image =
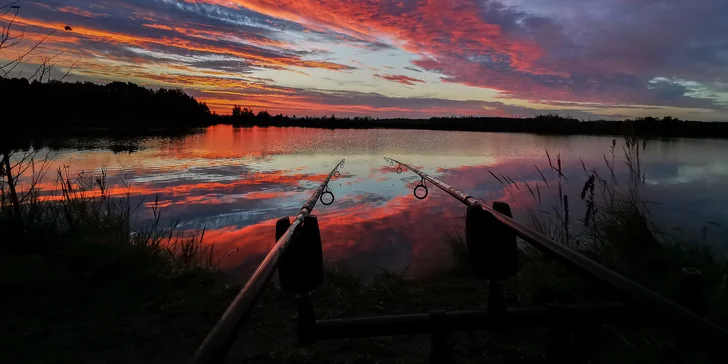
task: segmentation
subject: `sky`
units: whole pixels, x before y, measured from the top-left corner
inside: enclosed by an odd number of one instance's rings
[[[61,78],[71,69],[65,81],[127,81],[150,87],[182,88],[220,114],[228,114],[235,104],[278,114],[321,116],[425,117],[459,115],[526,117],[549,111],[586,120],[670,115],[684,119],[728,121],[728,0],[215,0],[20,0],[12,30],[24,38],[14,47],[0,49],[0,59],[9,60],[26,53],[50,32],[54,32],[8,76],[30,77],[43,57],[50,57],[55,65],[50,77]],[[15,13],[7,7],[0,11],[5,26]],[[13,2],[0,0],[0,7]]]

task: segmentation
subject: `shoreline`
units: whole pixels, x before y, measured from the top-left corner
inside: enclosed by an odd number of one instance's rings
[[[229,126],[235,129],[260,128],[292,128],[334,130],[391,130],[414,131],[448,131],[478,133],[521,134],[530,134],[540,136],[569,137],[576,136],[624,138],[626,134],[617,132],[611,133],[579,130],[575,131],[549,131],[504,129],[449,128],[439,125],[417,125],[383,124],[365,125],[354,123],[347,125],[343,121],[338,126],[319,125],[315,122],[311,123],[301,122],[277,124],[260,124],[240,125],[224,122],[207,124],[196,126],[139,128],[125,128],[103,127],[98,128],[74,127],[59,129],[46,129],[41,131],[29,130],[19,131],[11,149],[18,149],[22,150],[27,148],[18,145],[54,144],[52,142],[61,140],[66,141],[92,139],[107,139],[125,141],[141,138],[184,138],[188,136],[202,134],[210,127]],[[648,134],[637,133],[632,136],[649,139],[664,140],[694,139],[699,140],[728,140],[728,135],[714,134],[691,134],[685,135],[663,134]]]

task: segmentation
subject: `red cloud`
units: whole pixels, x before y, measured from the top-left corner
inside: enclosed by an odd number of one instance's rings
[[[386,74],[382,75],[377,73],[375,76],[376,77],[390,81],[399,83],[412,86],[416,85],[416,83],[424,83],[426,81],[402,75],[396,75]]]
[[[495,54],[509,63],[512,68],[528,72],[549,73],[535,65],[545,52],[530,38],[512,36],[504,33],[500,25],[484,21],[479,15],[484,9],[482,4],[472,1],[431,0],[427,1],[411,2],[400,7],[384,2],[343,2],[335,0],[205,0],[205,2],[225,6],[240,6],[263,14],[304,24],[335,30],[360,39],[375,41],[382,36],[397,39],[402,48],[411,52],[433,56],[457,55],[462,56],[489,56]],[[199,0],[186,0],[190,2],[199,2]]]
[[[668,105],[672,107],[716,108],[716,99],[690,96],[699,92],[676,81],[648,86],[649,80],[666,75],[711,87],[716,75],[727,69],[719,54],[722,39],[699,27],[689,27],[677,37],[670,31],[671,19],[690,14],[696,19],[720,17],[723,0],[705,0],[703,5],[684,4],[659,12],[626,1],[609,8],[607,17],[584,17],[585,29],[571,29],[557,17],[541,16],[529,11],[528,5],[506,6],[502,1],[478,0],[183,0],[192,4],[206,3],[228,8],[215,15],[182,24],[171,9],[119,2],[110,7],[47,5],[32,3],[42,13],[55,12],[53,17],[17,18],[15,22],[27,26],[26,41],[15,50],[22,54],[51,30],[63,30],[68,18],[73,32],[58,31],[44,43],[44,51],[59,51],[58,67],[79,66],[74,75],[90,76],[93,81],[119,79],[140,83],[149,80],[153,86],[179,85],[199,94],[203,89],[240,96],[236,101],[220,96],[208,100],[216,111],[227,112],[236,103],[277,112],[316,115],[333,112],[339,115],[425,116],[463,114],[502,116],[527,114],[496,106],[453,106],[404,107],[399,104],[375,105],[352,93],[350,102],[331,102],[318,96],[302,95],[265,97],[259,92],[277,93],[271,81],[250,76],[262,68],[302,73],[301,67],[343,71],[368,67],[352,60],[343,64],[319,58],[323,53],[313,43],[320,39],[373,50],[397,48],[420,56],[410,63],[442,76],[441,81],[501,91],[498,97],[534,101],[540,104],[561,101],[595,103],[594,108],[633,105]],[[392,73],[391,66],[379,64],[376,77],[410,86],[421,84],[422,80]],[[223,13],[236,14],[243,8],[275,19],[252,15],[253,23],[243,28],[230,24]],[[277,19],[299,23],[283,32]],[[108,16],[97,12],[107,12],[115,21],[89,19]],[[188,60],[202,54],[205,61]],[[655,42],[655,34],[662,34],[662,42]],[[119,63],[111,67],[101,59]],[[571,105],[588,111],[586,105]],[[624,19],[617,26],[612,19]],[[303,33],[291,38],[296,29]]]

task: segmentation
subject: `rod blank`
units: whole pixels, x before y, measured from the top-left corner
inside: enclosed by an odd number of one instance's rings
[[[333,175],[346,160],[342,159],[321,183],[301,209],[299,213],[286,231],[278,240],[248,281],[229,306],[205,339],[193,358],[191,363],[198,364],[217,363],[222,361],[236,339],[240,330],[245,324],[261,295],[265,286],[270,280],[278,267],[282,254],[286,251],[295,230],[307,215],[311,213]]]
[[[390,158],[388,159],[405,167],[433,184],[466,205],[470,206],[477,205],[490,213],[503,224],[515,232],[518,236],[531,245],[555,258],[568,267],[603,285],[613,292],[620,298],[632,303],[636,303],[648,309],[650,313],[655,315],[671,323],[673,328],[681,331],[685,330],[699,337],[700,341],[713,352],[724,358],[728,358],[728,331],[720,326],[707,320],[635,282],[605,267],[569,248],[554,241],[534,230],[506,216],[479,202],[472,197],[458,190],[447,184],[432,177],[405,163]]]

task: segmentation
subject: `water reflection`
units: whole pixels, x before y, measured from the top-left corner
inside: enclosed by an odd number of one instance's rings
[[[80,150],[62,149],[50,167],[51,171],[67,165],[72,173],[98,173],[102,166],[107,166],[112,195],[123,196],[128,192],[133,200],[148,208],[157,198],[166,219],[182,221],[181,228],[190,232],[206,228],[206,242],[215,244],[219,251],[236,248],[240,250],[223,262],[227,268],[244,272],[257,263],[273,244],[275,219],[296,214],[311,192],[341,158],[348,160],[341,176],[329,183],[337,199],[332,206],[318,205],[315,212],[320,218],[326,260],[343,262],[362,274],[386,269],[417,275],[437,269],[448,261],[445,237],[462,224],[464,208],[451,198],[433,187],[427,200],[416,200],[411,191],[420,179],[409,171],[399,174],[381,158],[387,156],[405,161],[442,180],[486,201],[501,200],[512,204],[517,218],[522,219],[532,212],[547,215],[554,212],[557,180],[555,172],[550,169],[544,150],[548,150],[552,157],[561,154],[566,177],[563,188],[573,200],[572,216],[583,215],[584,204],[579,202],[578,195],[587,176],[581,164],[606,174],[604,155],[609,153],[612,137],[562,137],[519,134],[386,130],[333,130],[290,128],[237,128],[216,125],[201,133],[174,140],[140,139],[134,153],[113,153],[103,139],[96,141],[105,148]],[[658,203],[651,207],[653,215],[670,228],[676,226],[697,232],[706,224],[710,226],[711,244],[724,244],[726,213],[722,207],[728,198],[723,188],[728,176],[728,164],[723,157],[728,151],[728,142],[713,140],[673,140],[669,141],[650,141],[642,161],[646,174],[645,198]],[[627,171],[618,145],[616,153],[618,179],[622,180]],[[41,185],[49,194],[54,184],[51,177]],[[503,182],[505,176],[520,183],[514,185]],[[544,172],[545,181],[534,165]]]

